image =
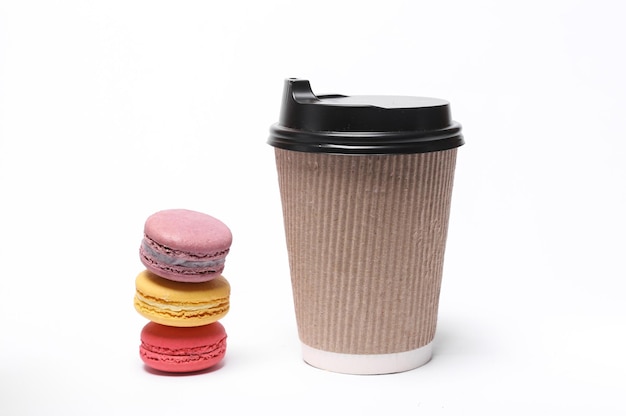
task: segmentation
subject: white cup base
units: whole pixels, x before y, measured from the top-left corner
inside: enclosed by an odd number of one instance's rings
[[[305,362],[314,367],[334,372],[350,374],[369,375],[394,373],[412,370],[425,364],[431,359],[433,350],[432,342],[417,349],[399,353],[379,354],[349,354],[330,352],[321,350],[302,344],[302,355]]]

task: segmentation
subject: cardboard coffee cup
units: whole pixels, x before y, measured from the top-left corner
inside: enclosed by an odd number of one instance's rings
[[[451,120],[448,102],[439,99],[397,96],[368,96],[314,95],[307,80],[287,79],[279,122],[271,127],[268,143],[275,147],[275,151],[296,317],[304,360],[313,366],[331,371],[356,374],[380,374],[404,371],[421,366],[430,360],[436,324],[457,148],[463,144],[460,125]]]

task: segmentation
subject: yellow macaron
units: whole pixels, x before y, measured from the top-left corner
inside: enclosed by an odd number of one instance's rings
[[[222,275],[205,283],[185,283],[168,280],[160,277],[145,269],[136,278],[136,292],[134,300],[135,309],[144,317],[154,322],[164,325],[180,327],[192,327],[206,325],[217,321],[225,316],[229,309],[230,284]]]

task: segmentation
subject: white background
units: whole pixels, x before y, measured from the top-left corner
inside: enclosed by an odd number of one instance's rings
[[[619,1],[322,1],[0,1],[0,415],[20,415],[203,414],[477,414],[512,415],[581,413],[611,415],[626,412],[626,292],[624,258],[626,223],[626,80],[624,3]],[[315,93],[424,95],[450,100],[454,119],[463,124],[466,146],[460,147],[434,359],[423,368],[392,376],[348,376],[313,369],[300,360],[272,148],[265,143],[269,126],[277,120],[283,84],[285,77],[309,78]],[[233,231],[234,241],[224,273],[233,287],[231,313],[222,321],[229,334],[229,349],[223,365],[214,371],[186,376],[166,376],[147,372],[138,356],[139,333],[146,321],[133,309],[134,277],[142,269],[137,253],[145,218],[157,210],[178,207],[200,210],[222,219]]]

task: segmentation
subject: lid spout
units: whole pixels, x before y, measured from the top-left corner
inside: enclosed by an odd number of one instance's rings
[[[313,92],[309,81],[307,80],[295,78],[290,78],[285,81],[285,94],[294,100],[299,103],[305,103],[318,100],[318,98]]]
[[[319,101],[318,97],[313,92],[309,81],[307,80],[295,78],[289,78],[285,80],[280,116],[279,119],[281,124],[288,126],[290,125],[290,120],[297,119],[296,114],[299,114],[300,105]]]

